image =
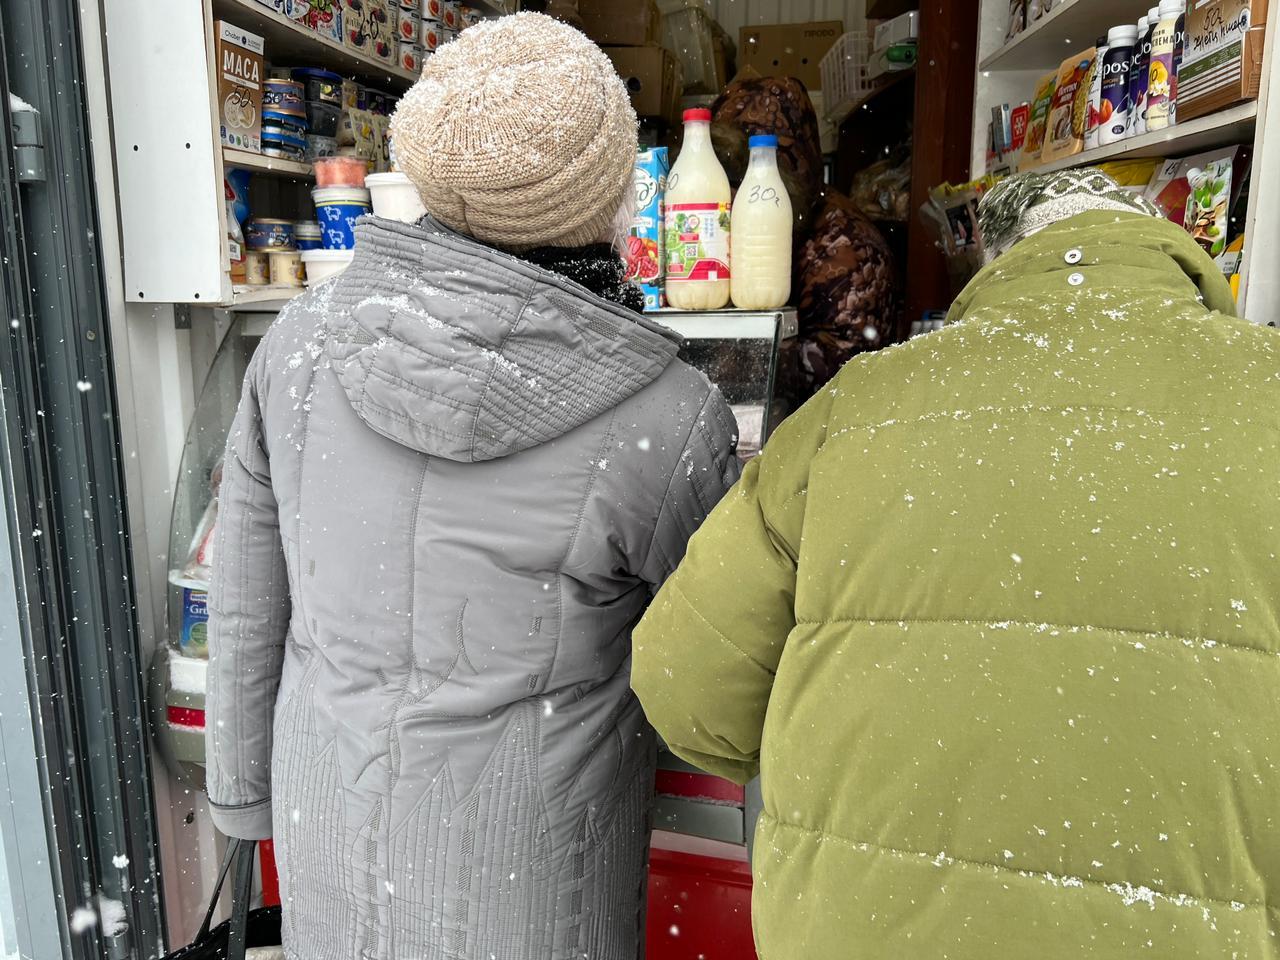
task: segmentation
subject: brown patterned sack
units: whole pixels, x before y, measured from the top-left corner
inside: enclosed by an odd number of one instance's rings
[[[833,190],[826,190],[808,237],[795,258],[793,289],[798,297],[801,369],[814,391],[832,377],[843,363],[856,353],[885,346],[892,341],[895,326],[894,265],[892,253],[879,231],[848,197]]]
[[[760,77],[753,72],[740,74],[714,103],[712,133],[714,146],[732,184],[741,183],[749,158],[748,137],[758,134],[772,134],[778,137],[778,167],[791,199],[798,228],[808,220],[822,187],[822,159],[816,113],[803,82],[791,77]]]

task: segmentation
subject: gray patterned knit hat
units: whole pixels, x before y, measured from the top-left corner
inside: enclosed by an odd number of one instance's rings
[[[1008,251],[1014,244],[1055,223],[1078,214],[1094,210],[1109,210],[1160,217],[1160,211],[1146,199],[1121,187],[1108,175],[1093,167],[1049,173],[1024,173],[1002,180],[984,195],[979,206],[979,222],[988,261]]]

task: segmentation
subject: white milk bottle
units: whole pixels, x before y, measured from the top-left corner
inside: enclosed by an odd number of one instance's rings
[[[684,138],[679,156],[669,174],[665,199],[666,267],[665,289],[668,306],[684,310],[712,310],[724,307],[730,295],[730,186],[726,175],[715,155],[710,138],[711,110],[699,108],[684,111]]]
[[[777,136],[757,135],[749,138],[750,159],[748,168],[732,207],[731,228],[732,261],[731,296],[735,307],[754,310],[769,310],[785,305],[790,295],[793,218],[791,203],[777,167]]]

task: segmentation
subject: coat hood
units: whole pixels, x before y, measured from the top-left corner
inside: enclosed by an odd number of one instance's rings
[[[413,226],[369,216],[356,224],[356,257],[328,291],[333,317],[327,349],[338,377],[356,413],[375,431],[419,452],[463,462],[493,460],[550,441],[605,412],[657,379],[675,357],[681,340],[672,333],[566,279],[456,233],[428,218]]]
[[[1171,316],[1183,307],[1236,316],[1235,300],[1221,270],[1183,228],[1163,219],[1135,213],[1093,211],[1070,217],[1012,245],[1010,250],[980,270],[953,302],[946,323],[960,322],[987,307],[1016,314],[1024,310],[1073,312],[1082,298],[1122,295],[1127,302],[1145,301],[1150,309]]]

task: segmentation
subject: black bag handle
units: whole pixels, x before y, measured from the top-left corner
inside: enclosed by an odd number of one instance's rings
[[[253,869],[257,842],[232,838],[228,845],[205,917],[198,933],[196,942],[202,942],[208,939],[214,914],[227,877],[234,864],[235,868],[232,891],[232,903],[227,960],[244,960],[246,950],[247,930],[252,890]]]

